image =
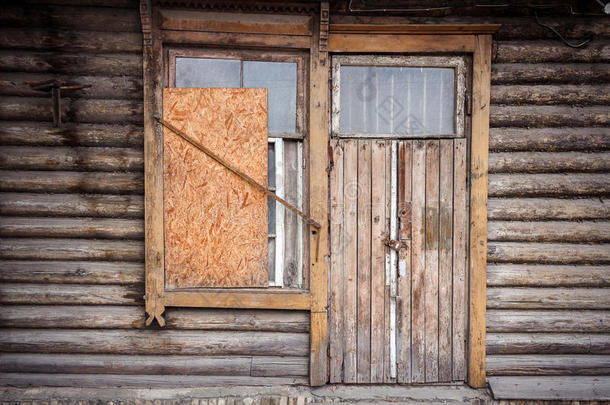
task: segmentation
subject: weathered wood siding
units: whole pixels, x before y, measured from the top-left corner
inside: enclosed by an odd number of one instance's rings
[[[605,375],[610,373],[610,206],[605,200],[610,193],[610,64],[609,30],[600,27],[604,18],[563,17],[543,18],[575,42],[579,42],[591,36],[596,38],[585,48],[573,49],[564,45],[548,31],[536,25],[533,18],[508,20],[498,34],[492,69],[489,171],[488,238],[487,371],[490,376],[515,375]]]
[[[301,312],[186,309],[167,309],[167,328],[144,328],[143,170],[142,43],[138,1],[119,0],[106,3],[110,7],[82,6],[76,1],[48,1],[61,4],[3,4],[0,14],[0,299],[0,369],[7,381],[23,385],[41,383],[51,385],[82,384],[73,376],[95,374],[95,386],[120,385],[135,379],[145,385],[163,384],[168,375],[183,375],[171,379],[174,385],[255,384],[307,383],[309,343],[309,315]],[[32,90],[25,82],[54,78],[92,86],[83,90],[67,92],[62,96],[63,124],[60,129],[53,128],[50,94]]]

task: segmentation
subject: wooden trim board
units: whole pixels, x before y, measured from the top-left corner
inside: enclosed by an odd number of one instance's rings
[[[490,85],[491,69],[491,35],[481,35],[476,37],[476,46],[473,58],[473,88],[472,127],[470,157],[470,243],[469,279],[470,281],[469,298],[468,379],[470,386],[477,388],[485,387],[486,381],[486,366],[485,351],[486,329],[486,274],[487,252],[487,219],[488,163]]]
[[[204,291],[165,291],[163,295],[163,302],[165,306],[193,307],[218,308],[234,308],[269,309],[309,310],[311,306],[311,294],[302,291],[284,292],[272,292],[264,290],[254,291],[249,290],[215,291],[206,290]]]
[[[424,53],[447,52],[473,52],[475,48],[475,35],[403,35],[381,34],[345,34],[329,33],[328,48],[329,52],[351,52],[355,53],[362,52],[417,52]]]
[[[499,28],[500,24],[398,24],[365,24],[343,23],[330,24],[330,33],[355,34],[399,34],[422,35],[455,35],[478,34],[494,34]]]

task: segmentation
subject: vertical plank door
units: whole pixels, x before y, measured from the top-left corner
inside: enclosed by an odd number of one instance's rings
[[[383,140],[332,140],[334,166],[330,174],[331,204],[330,362],[332,383],[421,383],[463,381],[465,377],[466,295],[466,227],[467,223],[466,186],[466,140],[459,139],[387,141]]]

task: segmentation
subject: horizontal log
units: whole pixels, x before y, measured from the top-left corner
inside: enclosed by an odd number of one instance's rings
[[[0,171],[0,191],[23,192],[37,192],[60,193],[72,192],[79,193],[137,194],[143,194],[144,188],[143,174],[138,172],[124,173],[80,172],[48,171]]]
[[[301,377],[262,377],[240,376],[203,376],[143,375],[109,375],[87,374],[54,374],[32,373],[0,373],[0,385],[15,387],[64,387],[87,388],[134,388],[138,389],[147,388],[165,388],[169,389],[182,388],[215,387],[240,386],[256,386],[267,387],[272,386],[305,385],[309,384],[309,379]]]
[[[556,196],[605,196],[610,195],[610,177],[606,174],[585,174],[563,173],[561,174],[491,174],[489,177],[489,184],[488,193],[490,197],[533,197]]]
[[[610,334],[566,333],[488,333],[486,342],[487,352],[488,355],[504,354],[610,354]]]
[[[56,305],[74,304],[85,305],[91,304],[106,305],[132,305],[143,304],[144,289],[142,285],[86,285],[64,284],[25,284],[3,283],[0,287],[0,303],[5,304],[41,304],[45,305],[49,304]]]
[[[34,122],[5,121],[0,123],[0,145],[46,146],[83,146],[116,147],[136,147],[140,149],[143,147],[143,128],[138,125],[81,124],[63,123],[61,127],[54,127],[52,123]]]
[[[539,376],[534,378],[527,376],[513,376],[491,377],[488,380],[493,396],[502,403],[513,404],[546,403],[577,404],[581,401],[587,401],[592,405],[600,404],[610,399],[610,376]],[[537,401],[531,401],[534,397]]]
[[[491,220],[520,220],[524,221],[547,220],[577,220],[610,219],[610,204],[606,203],[599,199],[570,199],[548,198],[512,198],[508,199],[498,198],[490,198],[488,201],[488,218]]]
[[[559,41],[502,41],[498,43],[497,50],[494,59],[494,63],[526,63],[561,62],[561,63],[574,62],[582,62],[586,63],[601,62],[610,62],[610,41],[603,39],[599,39],[591,42],[585,47],[581,48],[571,48],[564,45]]]
[[[610,64],[597,63],[591,64],[580,63],[576,64],[562,63],[497,63],[492,65],[491,70],[491,80],[492,84],[540,84],[563,83],[572,83],[576,84],[585,83],[599,83],[610,82]]]
[[[160,374],[173,375],[233,375],[240,376],[249,375],[252,361],[251,357],[212,357],[173,355],[165,356],[142,356],[91,354],[53,354],[5,353],[0,356],[0,371],[6,373],[35,373],[43,370],[50,372],[64,374],[125,374],[130,375],[137,374],[156,375]],[[287,358],[286,362],[298,363],[301,358]],[[276,370],[274,376],[278,376]],[[273,374],[275,370],[270,370]]]
[[[142,52],[142,34],[138,32],[71,31],[67,30],[28,29],[27,35],[23,35],[23,28],[2,28],[0,32],[0,47],[12,49],[29,49],[74,52]]]
[[[250,331],[300,332],[309,332],[309,314],[305,312],[288,310],[246,310],[224,309],[178,308],[168,308],[166,312],[167,327],[182,329],[221,330]]]
[[[309,358],[305,357],[268,357],[256,356],[252,357],[251,372],[251,376],[268,377],[276,377],[283,376],[289,377],[309,376]]]
[[[305,333],[218,331],[152,330],[81,330],[67,329],[63,330],[7,329],[0,335],[0,347],[3,352],[98,354],[158,354],[171,355],[175,354],[213,356],[229,355],[268,356],[307,356],[309,352],[309,335]]]
[[[580,107],[563,105],[545,106],[547,105],[525,106],[493,105],[490,109],[490,127],[526,127],[530,128],[534,127],[586,127],[607,126],[610,121],[610,112],[608,108],[604,106],[594,106]]]
[[[493,376],[504,376],[508,375],[521,376],[562,375],[593,375],[597,376],[610,374],[610,356],[598,355],[495,355],[486,357],[487,374]]]
[[[610,131],[606,128],[522,128],[500,127],[500,128],[490,128],[490,134],[489,147],[491,152],[503,152],[538,151],[551,152],[574,151],[604,151],[610,149]]]
[[[570,85],[519,85],[512,84],[508,85],[491,85],[491,104],[540,105],[553,105],[560,104],[583,105],[601,105],[610,103],[610,85],[605,84],[591,85],[586,84]]]
[[[610,290],[606,288],[542,288],[508,287],[501,288],[495,287],[487,288],[487,308],[494,309],[606,309],[610,309]]]
[[[596,242],[610,242],[610,222],[596,222],[588,221],[584,222],[556,221],[528,222],[524,221],[488,221],[488,240],[493,241],[528,242],[564,242],[573,243]],[[0,230],[1,228],[2,220],[0,220]]]
[[[594,245],[576,244],[540,243],[498,242],[488,242],[487,258],[488,262],[503,263],[568,264],[610,264],[610,244],[598,244]]]
[[[49,5],[27,6],[9,6],[4,8],[0,21],[6,27],[28,27],[45,29],[51,27],[67,30],[82,30],[116,32],[135,32],[141,29],[140,19],[137,9],[133,8],[87,7],[65,7]]]
[[[100,240],[74,239],[61,238],[55,239],[29,238],[5,238],[0,240],[0,259],[17,260],[99,260],[140,262],[144,260],[144,241]]]
[[[84,194],[48,194],[26,193],[1,193],[0,198],[0,215],[11,216],[46,216],[51,217],[55,216],[70,217],[76,216],[82,217],[142,218],[144,214],[144,204],[142,196],[134,195],[106,195]]]
[[[92,171],[143,171],[144,165],[143,151],[141,149],[123,148],[77,147],[41,147],[19,146],[5,146],[0,149],[0,169],[19,170],[61,170]]]
[[[54,79],[63,80],[70,84],[75,84],[89,86],[79,90],[71,90],[67,93],[74,98],[113,99],[127,99],[142,100],[143,95],[142,90],[142,78],[125,76],[83,76],[25,73],[4,73],[0,79],[0,95],[7,96],[34,97],[49,97],[48,91],[38,90],[33,89],[29,83],[42,82]]]
[[[13,304],[0,306],[0,323],[6,328],[67,329],[144,329],[146,315],[143,306],[95,305],[20,305]],[[175,312],[169,310],[167,314]]]
[[[511,332],[515,333],[536,332],[554,333],[558,332],[595,333],[610,333],[610,311],[582,310],[510,310],[488,309],[486,315],[488,333],[500,333]]]
[[[144,329],[146,316],[142,306],[121,306],[91,305],[82,306],[68,305],[8,305],[1,308],[0,315],[0,322],[4,327],[17,328],[108,329]],[[186,308],[167,308],[164,317],[166,321],[166,329],[176,329],[199,330],[305,333],[309,332],[309,316],[308,312],[272,310],[224,310],[201,308],[194,309]]]
[[[69,123],[106,123],[110,124],[125,123],[141,124],[143,120],[143,108],[141,100],[92,99],[68,98],[62,98],[61,104],[62,122]],[[40,121],[53,122],[52,107],[50,97],[0,97],[0,119],[4,120],[33,121]]]
[[[93,54],[46,52],[34,51],[2,50],[0,54],[0,71],[11,72],[45,73],[56,74],[98,75],[115,76],[131,76],[136,80],[142,77],[142,53],[97,53]]]
[[[610,171],[610,153],[606,152],[596,153],[568,152],[507,152],[489,153],[489,173],[550,173],[573,172],[605,172]]]
[[[135,284],[144,282],[144,263],[122,262],[71,261],[8,261],[0,261],[0,281],[4,282],[25,283],[81,284]]]
[[[514,286],[553,287],[610,287],[610,266],[581,266],[559,265],[530,265],[498,264],[487,264],[487,285],[490,287]]]
[[[68,238],[113,239],[127,239],[144,240],[144,219],[87,218],[38,218],[16,217],[0,217],[0,237],[35,237]]]

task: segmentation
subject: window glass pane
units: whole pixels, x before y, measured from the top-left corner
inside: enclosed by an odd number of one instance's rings
[[[296,91],[297,69],[296,63],[276,62],[263,62],[245,61],[243,69],[243,86],[247,88],[268,88],[268,127],[269,133],[294,133],[296,129]]]
[[[275,232],[275,211],[276,205],[275,201],[272,197],[268,196],[268,233],[270,234],[274,234]]]
[[[274,283],[275,281],[275,238],[269,238],[268,241],[268,279],[270,283]]]
[[[176,57],[176,68],[175,87],[222,88],[240,88],[240,72],[241,68],[239,60],[223,59],[193,58],[184,58]]]
[[[275,143],[268,143],[268,187],[273,190],[275,189]]]
[[[455,99],[454,90],[455,72],[450,68],[388,67],[380,66],[341,66],[340,71],[340,133],[393,134],[440,134],[445,135],[454,134]]]

